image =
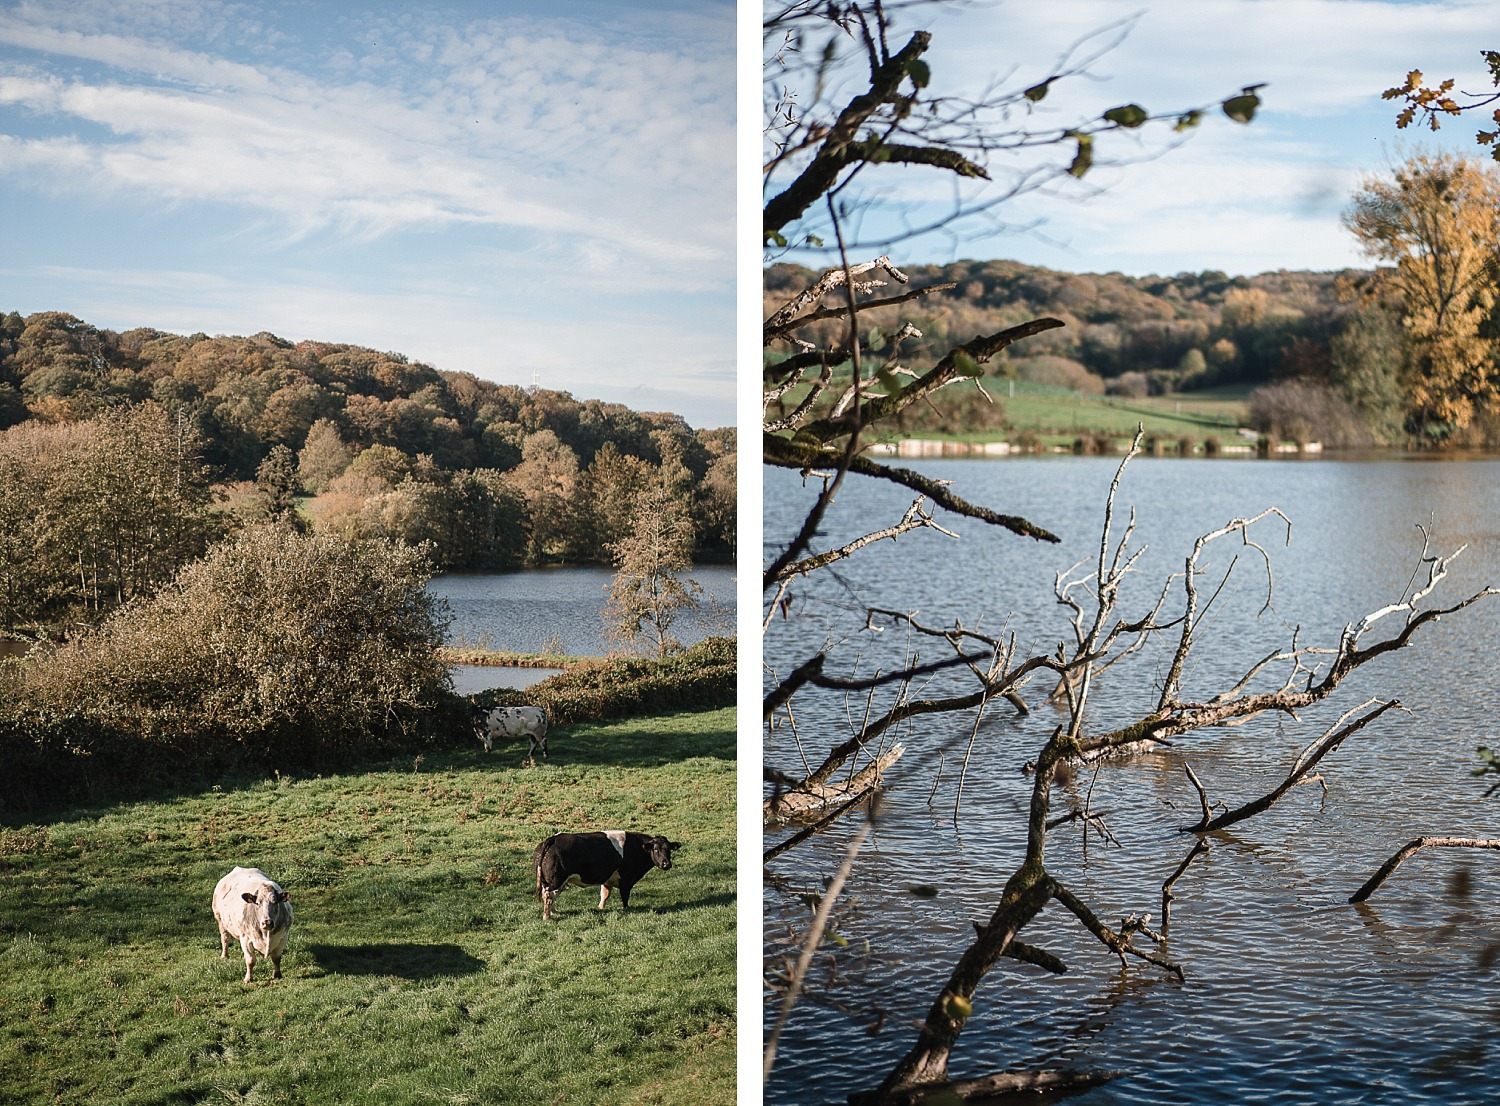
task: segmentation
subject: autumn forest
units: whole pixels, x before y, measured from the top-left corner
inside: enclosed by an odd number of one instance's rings
[[[170,334],[144,327],[119,333],[97,328],[64,312],[0,315],[0,481],[7,489],[0,510],[0,623],[55,617],[68,610],[100,610],[151,590],[229,529],[281,517],[302,528],[350,538],[380,537],[429,546],[440,568],[490,570],[558,562],[610,562],[614,545],[629,535],[633,508],[648,490],[661,488],[691,524],[695,558],[728,560],[734,542],[734,428],[695,431],[676,414],[637,412],[619,404],[577,399],[565,392],[503,385],[348,344],[286,341],[267,332],[245,337]]]

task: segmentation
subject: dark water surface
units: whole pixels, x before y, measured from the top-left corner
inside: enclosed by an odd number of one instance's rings
[[[564,566],[498,574],[448,574],[433,578],[427,590],[447,601],[454,617],[448,633],[452,644],[520,652],[552,652],[589,656],[609,653],[602,613],[614,573],[611,569],[597,566]],[[732,566],[699,564],[686,574],[699,582],[704,591],[700,611],[681,614],[671,630],[686,645],[716,634],[733,634],[734,587]]]
[[[1049,869],[1114,926],[1128,913],[1160,914],[1161,884],[1188,852],[1198,803],[1182,769],[1189,762],[1215,799],[1236,806],[1276,786],[1300,751],[1347,709],[1372,696],[1399,697],[1414,713],[1387,715],[1348,741],[1321,766],[1327,786],[1301,785],[1269,812],[1218,835],[1177,885],[1168,954],[1186,970],[1185,983],[1136,961],[1125,968],[1054,903],[1022,935],[1070,965],[1063,977],[1007,961],[986,979],[950,1067],[955,1078],[1026,1067],[1107,1068],[1123,1077],[1071,1100],[1081,1104],[1494,1102],[1500,1004],[1491,946],[1499,940],[1500,854],[1430,849],[1409,860],[1365,907],[1345,901],[1393,851],[1418,834],[1500,836],[1500,795],[1484,800],[1474,746],[1495,743],[1500,597],[1420,630],[1414,646],[1370,664],[1300,721],[1273,718],[1187,736],[1172,748],[1112,763],[1054,790],[1054,814],[1091,795],[1122,847],[1062,827],[1049,837]],[[1430,526],[1437,552],[1468,545],[1435,597],[1444,606],[1500,580],[1500,462],[1139,460],[1126,471],[1115,535],[1136,507],[1135,545],[1148,547],[1121,606],[1126,618],[1144,611],[1202,533],[1272,505],[1288,514],[1292,532],[1270,519],[1252,531],[1276,570],[1269,611],[1263,556],[1232,537],[1209,546],[1207,594],[1235,555],[1240,562],[1209,618],[1184,682],[1185,697],[1210,697],[1301,628],[1302,643],[1335,645],[1341,627],[1400,597],[1422,545],[1415,523]],[[906,746],[884,809],[835,915],[837,983],[801,1002],[785,1034],[765,1097],[772,1103],[831,1103],[875,1083],[914,1041],[914,1028],[1019,859],[1030,779],[1019,772],[1063,716],[1043,704],[1040,684],[1029,687],[1030,719],[993,705],[980,725],[955,825],[955,784],[974,714],[914,720],[895,737]],[[1070,629],[1051,592],[1054,572],[1097,557],[1103,502],[1118,459],[1044,458],[921,464],[973,500],[1046,526],[1065,539],[1056,547],[941,515],[961,540],[925,532],[881,543],[799,588],[767,635],[767,655],[783,672],[825,644],[836,644],[836,673],[894,668],[911,644],[903,628],[863,631],[866,604],[920,610],[922,621],[1015,633],[1021,653],[1054,649]],[[810,917],[804,898],[833,873],[856,826],[853,822],[778,859],[766,868],[768,949]],[[1156,648],[1100,679],[1088,731],[1142,715],[1154,701],[1169,654]],[[911,496],[852,477],[827,522],[820,549],[899,518]],[[797,697],[797,732],[814,763],[864,715],[866,701],[825,692]],[[766,474],[767,539],[788,535],[813,497],[793,474]],[[768,736],[768,761],[800,772],[803,759],[789,730]],[[935,695],[973,686],[944,675],[919,693]],[[875,697],[873,715],[895,700],[889,688]],[[1370,641],[1396,632],[1380,622]],[[924,660],[944,654],[924,640]]]
[[[482,691],[499,688],[525,689],[565,670],[556,668],[478,665],[460,665],[450,666],[453,688],[458,695],[471,695]]]

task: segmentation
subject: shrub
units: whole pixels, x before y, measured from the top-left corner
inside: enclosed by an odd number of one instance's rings
[[[602,721],[635,715],[715,708],[734,705],[736,686],[736,641],[732,638],[710,638],[683,651],[658,658],[616,657],[582,663],[523,690],[507,689],[475,697],[488,706],[531,703],[544,708],[552,725],[568,725],[588,721]]]
[[[203,764],[248,759],[271,765],[321,765],[357,749],[402,744],[442,693],[448,673],[437,652],[442,636],[433,599],[423,590],[428,575],[423,552],[403,546],[302,535],[282,526],[249,529],[186,568],[161,592],[118,609],[99,630],[27,662],[18,699],[39,747],[58,740],[72,752],[87,755],[107,752],[114,760],[155,749],[170,762]]]
[[[1130,398],[1143,398],[1150,394],[1150,382],[1146,373],[1139,371],[1128,371],[1116,378],[1106,382],[1106,394]]]
[[[1369,445],[1372,437],[1354,407],[1334,390],[1325,386],[1294,380],[1288,380],[1258,389],[1249,396],[1249,424],[1274,439],[1284,439],[1304,443],[1316,441],[1330,448],[1350,448]]]
[[[1013,363],[1019,378],[1029,382],[1092,394],[1103,394],[1105,387],[1103,379],[1091,372],[1080,362],[1064,357],[1053,355],[1042,355],[1025,358],[1016,358]]]

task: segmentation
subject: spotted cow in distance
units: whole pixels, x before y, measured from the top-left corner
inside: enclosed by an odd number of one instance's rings
[[[627,909],[631,889],[652,867],[666,870],[672,868],[672,853],[684,846],[661,835],[653,836],[631,831],[612,830],[596,832],[555,834],[539,844],[534,853],[536,876],[536,898],[543,903],[543,920],[551,920],[556,899],[563,887],[569,885],[600,886],[599,910],[604,908],[611,889],[618,888],[622,909]]]
[[[548,720],[544,711],[535,705],[489,708],[471,705],[471,718],[476,734],[487,752],[491,750],[495,738],[528,738],[528,757],[532,758],[539,751],[544,758],[548,758],[547,740]]]

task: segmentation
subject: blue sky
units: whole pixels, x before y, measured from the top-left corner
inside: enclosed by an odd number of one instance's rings
[[[1488,158],[1472,141],[1489,112],[1447,122],[1437,134],[1394,128],[1396,109],[1379,95],[1416,67],[1433,80],[1454,76],[1460,89],[1493,91],[1480,57],[1481,48],[1500,49],[1500,5],[1486,0],[1168,0],[1142,4],[1103,0],[999,1],[946,6],[935,19],[926,8],[916,15],[934,34],[929,60],[936,93],[976,93],[992,82],[1020,90],[1044,78],[1069,46],[1124,20],[1130,33],[1091,66],[1091,77],[1059,83],[1029,117],[1019,112],[1015,124],[1060,127],[1130,102],[1160,113],[1212,104],[1261,82],[1262,110],[1247,127],[1214,112],[1183,141],[1164,126],[1100,137],[1093,169],[1080,183],[1067,178],[1000,208],[1008,232],[971,222],[957,235],[931,235],[890,250],[898,264],[1001,257],[1073,271],[1171,274],[1209,269],[1247,274],[1283,268],[1325,270],[1367,265],[1338,218],[1363,176],[1387,171],[1420,145]],[[909,215],[941,211],[952,195],[952,182],[931,171],[896,171],[870,178],[907,205]],[[989,162],[998,179],[1025,160],[1000,156]],[[1065,167],[1070,148],[1048,155]]]
[[[713,0],[556,0],[550,3],[228,3],[209,0],[30,0],[0,4],[0,311],[66,310],[96,325],[353,342],[506,383],[546,386],[646,409],[679,411],[698,427],[734,421],[734,5]]]

